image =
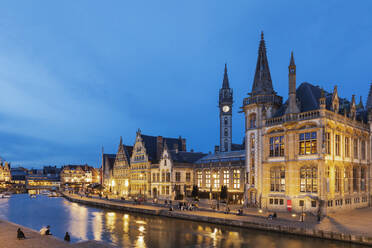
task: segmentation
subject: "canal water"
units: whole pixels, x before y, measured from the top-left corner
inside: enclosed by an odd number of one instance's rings
[[[105,241],[121,247],[149,247],[153,248],[180,247],[219,247],[284,248],[328,248],[345,247],[360,248],[361,246],[337,242],[293,236],[248,229],[244,229],[168,218],[120,212],[91,207],[70,202],[60,197],[51,198],[41,195],[31,199],[27,194],[19,194],[7,199],[0,199],[0,218],[37,230],[46,225],[50,225],[52,234],[62,239],[67,230],[70,234],[73,243],[84,240],[93,240]]]

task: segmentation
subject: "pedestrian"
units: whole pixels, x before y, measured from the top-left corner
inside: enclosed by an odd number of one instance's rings
[[[47,225],[47,230],[45,231],[45,235],[52,235],[50,231],[50,227],[51,226]]]
[[[23,232],[19,227],[17,230],[17,237],[19,240],[24,239],[25,239],[25,236]]]
[[[64,237],[64,239],[66,242],[70,242],[70,236],[68,232],[67,231]]]

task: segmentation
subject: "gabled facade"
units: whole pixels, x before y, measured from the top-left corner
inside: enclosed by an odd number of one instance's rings
[[[129,183],[130,177],[129,173],[130,167],[130,161],[132,153],[133,147],[131,146],[127,146],[123,144],[122,137],[120,137],[120,141],[113,168],[112,181],[111,179],[112,192],[116,195],[127,197],[129,194]]]
[[[179,200],[189,196],[191,196],[192,187],[194,183],[194,163],[199,159],[205,156],[207,154],[193,152],[181,151],[177,149],[169,149],[167,145],[165,145],[158,165],[151,168],[151,196],[155,198],[171,200]]]

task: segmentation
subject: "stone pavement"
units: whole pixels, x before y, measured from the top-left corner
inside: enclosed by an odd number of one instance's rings
[[[75,243],[68,243],[53,236],[49,236],[41,235],[36,231],[4,220],[0,220],[0,247],[3,248],[66,248],[114,248],[111,245],[100,242],[94,241],[90,241]],[[16,239],[18,227],[25,233],[26,239],[21,240]]]

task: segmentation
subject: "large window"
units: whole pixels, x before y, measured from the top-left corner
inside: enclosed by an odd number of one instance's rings
[[[301,155],[316,154],[317,152],[317,136],[316,132],[309,132],[307,133],[301,133],[299,136],[299,154]]]
[[[240,187],[240,170],[233,170],[233,188],[235,189],[239,189]]]
[[[336,156],[340,156],[340,135],[336,134],[335,137],[335,154]]]
[[[366,189],[366,172],[365,167],[361,167],[360,174],[360,187],[361,191],[365,191]]]
[[[228,170],[224,170],[223,173],[223,185],[228,186],[229,186],[229,172]]]
[[[317,181],[317,168],[315,167],[302,167],[300,170],[300,191],[303,192],[316,193],[317,191],[318,186]]]
[[[278,136],[274,137],[271,137],[270,140],[270,157],[279,157],[284,156],[284,137],[282,136]]]
[[[270,169],[270,183],[271,187],[270,190],[274,192],[285,192],[285,171],[284,167],[274,167]]]
[[[180,182],[181,180],[181,173],[180,172],[176,172],[175,174],[176,180],[176,182]]]
[[[357,159],[358,157],[358,140],[356,137],[354,140],[354,158]]]
[[[199,171],[197,173],[197,185],[199,188],[202,187],[202,173],[203,172]]]
[[[345,157],[350,157],[350,139],[349,137],[345,137]]]
[[[249,128],[256,128],[256,114],[251,114],[249,117]]]
[[[211,186],[211,175],[210,171],[206,171],[205,174],[205,186],[208,188],[212,187]]]
[[[353,190],[354,192],[358,192],[359,191],[358,176],[359,176],[358,173],[359,175],[358,171],[358,167],[353,167]]]
[[[361,159],[364,160],[366,159],[366,143],[364,139],[361,143]]]
[[[351,169],[348,167],[347,166],[344,170],[344,192],[346,193],[350,193],[351,191],[351,179],[352,181],[351,173]]]
[[[326,136],[326,154],[331,154],[331,136],[330,132],[327,132],[325,136]]]
[[[186,182],[190,182],[191,180],[191,173],[190,172],[186,172]]]
[[[341,175],[339,167],[335,167],[335,192],[340,192],[341,184]]]
[[[220,187],[220,175],[219,171],[217,171],[213,173],[213,183],[214,183],[213,185],[215,189],[219,189]]]

